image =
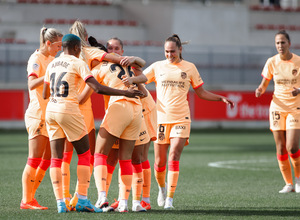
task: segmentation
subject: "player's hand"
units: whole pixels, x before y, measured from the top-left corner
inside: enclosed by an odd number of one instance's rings
[[[256,97],[260,97],[262,95],[263,91],[261,87],[258,87],[255,91],[255,95]]]
[[[132,98],[139,97],[143,96],[144,95],[140,90],[136,90],[132,87],[129,88],[129,89],[125,91],[125,96],[128,97]]]
[[[292,94],[294,96],[297,96],[300,92],[300,88],[293,87],[294,91],[293,89]]]
[[[124,66],[128,66],[132,65],[135,61],[135,57],[131,56],[125,56],[120,62],[121,65]]]
[[[122,79],[122,81],[126,87],[131,87],[129,86],[133,84],[132,79],[131,77],[123,76]]]
[[[229,99],[225,97],[222,97],[222,101],[230,106],[230,108],[233,108],[234,106],[234,102]]]

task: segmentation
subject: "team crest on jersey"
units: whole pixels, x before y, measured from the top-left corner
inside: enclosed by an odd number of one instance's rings
[[[186,79],[187,75],[185,72],[181,72],[181,77],[182,79]]]
[[[292,75],[295,76],[297,75],[298,71],[297,69],[293,69],[292,71]]]
[[[159,140],[161,140],[161,141],[165,139],[165,136],[163,132],[160,132],[158,136]]]
[[[35,63],[34,65],[33,63],[33,70],[37,71],[39,68],[39,64]]]

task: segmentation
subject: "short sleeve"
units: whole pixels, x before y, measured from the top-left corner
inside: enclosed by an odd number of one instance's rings
[[[35,57],[31,59],[28,63],[27,69],[28,77],[33,76],[39,77],[40,75],[40,74],[42,67],[39,61],[38,57]]]
[[[273,78],[273,74],[274,70],[272,64],[271,59],[268,59],[263,69],[261,74],[262,76],[263,77],[268,80],[271,80]]]
[[[85,82],[88,78],[93,77],[93,76],[88,66],[85,62],[80,60],[80,62],[78,62],[78,70],[77,72],[81,77]]]
[[[196,67],[193,65],[191,76],[191,84],[193,88],[194,89],[195,89],[203,85],[204,83]]]
[[[154,69],[155,64],[156,63],[152,64],[143,71],[143,73],[147,78],[148,79],[146,83],[147,84],[152,83],[150,82],[154,82],[156,81],[155,76],[155,67]]]

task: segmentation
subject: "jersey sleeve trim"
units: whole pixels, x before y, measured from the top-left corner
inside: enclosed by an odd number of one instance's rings
[[[267,80],[270,81],[272,79],[269,79],[262,74],[261,75],[262,77]]]
[[[83,80],[85,81],[90,78],[94,76],[93,75],[89,75]]]
[[[33,72],[29,74],[28,77],[29,79],[30,76],[34,76],[38,78],[38,75],[35,73]]]
[[[102,62],[104,58],[107,54],[107,52],[105,52],[102,56],[99,61]]]
[[[195,89],[196,89],[200,87],[205,83],[203,81],[201,84],[195,87],[192,88]]]

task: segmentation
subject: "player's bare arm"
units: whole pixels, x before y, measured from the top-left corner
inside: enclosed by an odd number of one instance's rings
[[[203,86],[201,86],[195,89],[194,90],[199,98],[210,101],[221,101],[227,104],[232,108],[234,107],[234,102],[229,99],[226,97],[215,94],[208,91],[203,88]]]
[[[40,86],[44,83],[44,76],[42,77],[38,77],[31,75],[30,77],[29,75],[28,82],[28,86],[29,90],[31,90],[35,89]]]
[[[86,82],[96,93],[101,94],[113,96],[125,96],[133,98],[138,96],[142,96],[143,94],[141,91],[137,90],[120,90],[112,88],[99,84],[97,80],[93,77],[91,77],[87,79]]]
[[[270,81],[265,78],[263,78],[259,86],[255,91],[255,95],[256,97],[260,97],[266,90],[268,86]]]

